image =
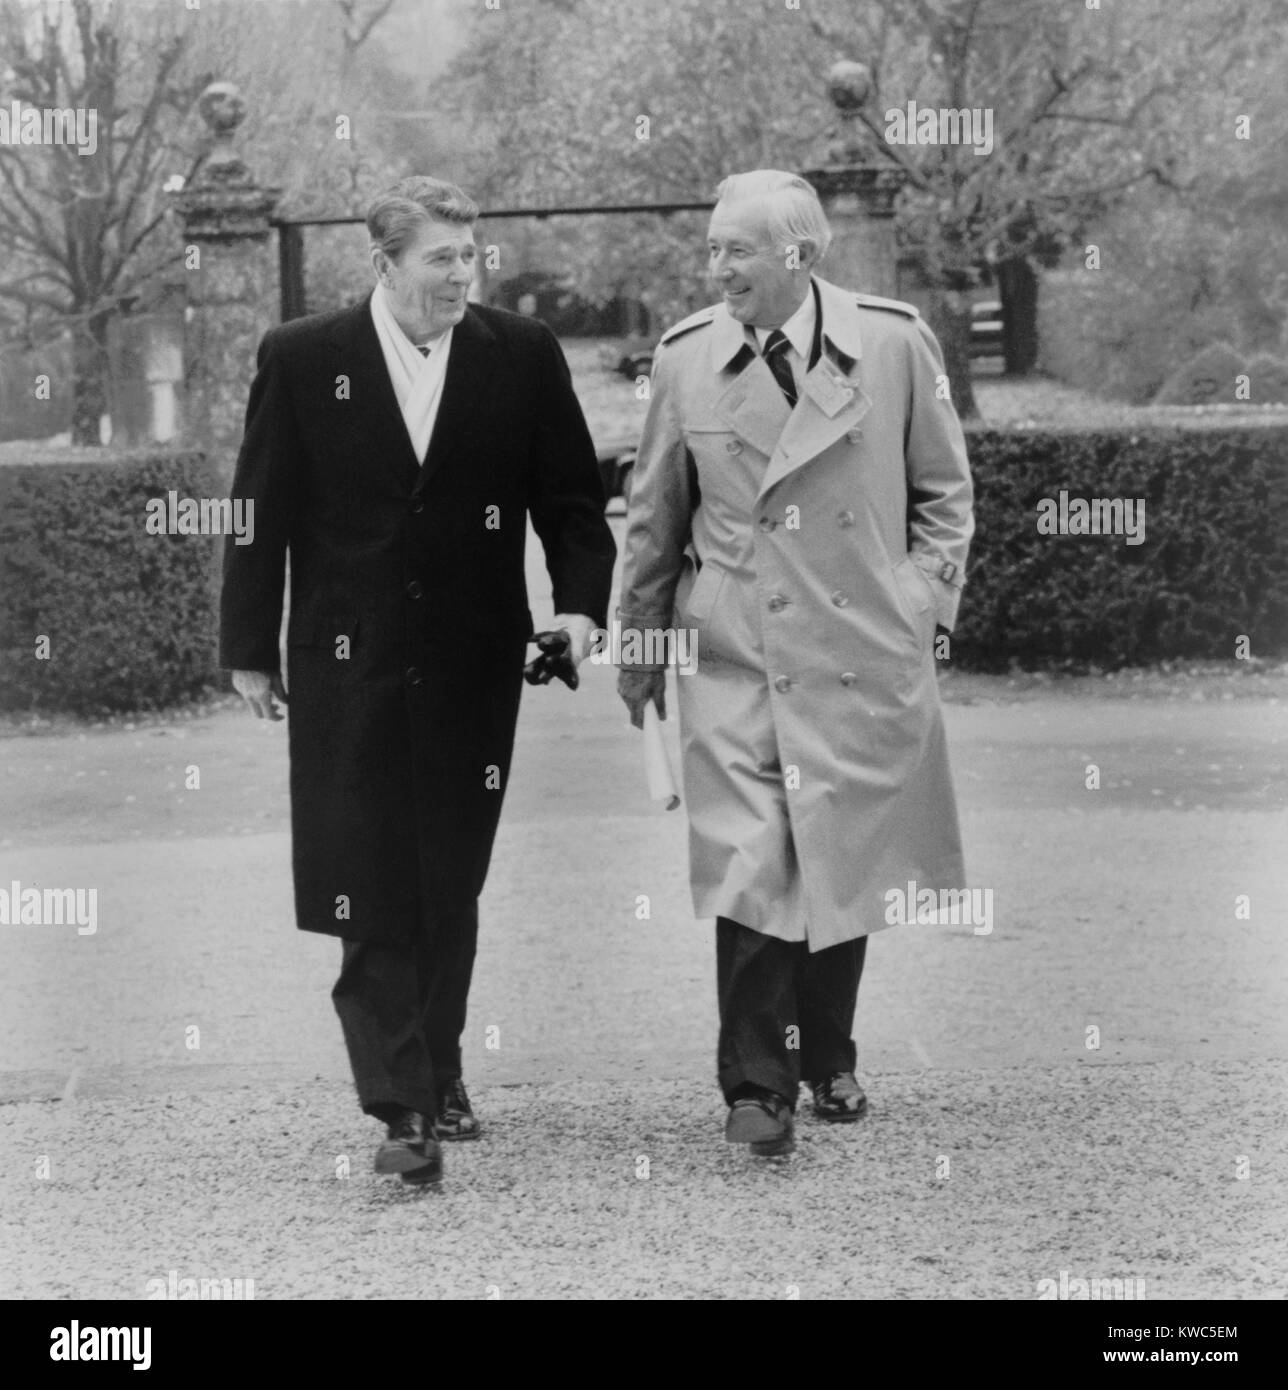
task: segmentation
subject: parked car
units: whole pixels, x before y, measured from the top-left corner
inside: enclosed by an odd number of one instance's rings
[[[640,375],[650,376],[653,360],[653,343],[651,339],[640,336],[636,336],[600,344],[600,361],[606,370],[619,373],[633,381]]]

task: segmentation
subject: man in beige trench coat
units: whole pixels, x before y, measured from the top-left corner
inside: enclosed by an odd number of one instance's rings
[[[799,1083],[810,1083],[818,1118],[851,1122],[866,1110],[851,1033],[867,935],[889,924],[890,891],[961,888],[964,868],[935,672],[935,629],[954,626],[972,529],[972,489],[962,431],[950,400],[938,343],[913,306],[840,289],[813,274],[831,236],[813,187],[788,172],[754,171],[724,180],[709,228],[709,273],[723,300],[672,327],[657,347],[649,410],[631,483],[620,618],[624,651],[630,631],[687,627],[697,632],[696,672],[677,676],[693,902],[697,915],[717,920],[718,1077],[729,1107],[725,1137],[763,1155],[790,1151]],[[623,663],[618,686],[637,726],[650,699],[664,716],[665,669]]]

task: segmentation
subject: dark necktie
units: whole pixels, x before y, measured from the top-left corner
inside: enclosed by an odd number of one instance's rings
[[[418,351],[422,356],[427,358],[430,352],[430,346],[418,344],[416,346]]]
[[[797,396],[794,378],[790,364],[787,359],[787,353],[791,345],[781,329],[775,329],[770,333],[763,350],[763,356],[789,405],[793,409],[797,403]]]

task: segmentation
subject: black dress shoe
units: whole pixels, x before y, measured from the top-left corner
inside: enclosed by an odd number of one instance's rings
[[[758,1156],[775,1156],[792,1152],[795,1146],[792,1109],[786,1099],[769,1090],[758,1090],[754,1093],[738,1097],[731,1104],[726,1124],[725,1138],[728,1142],[749,1144],[752,1153]]]
[[[479,1123],[474,1114],[462,1080],[458,1078],[443,1084],[438,1093],[438,1112],[433,1131],[434,1135],[441,1140],[455,1141],[477,1139],[481,1133]]]
[[[441,1147],[433,1135],[431,1122],[421,1113],[403,1109],[388,1125],[386,1138],[376,1151],[375,1172],[383,1174],[399,1174],[405,1183],[424,1184],[440,1181],[442,1174],[442,1160]]]
[[[820,1119],[831,1122],[853,1122],[861,1118],[867,1111],[867,1098],[852,1072],[838,1072],[823,1080],[813,1083],[814,1113]]]

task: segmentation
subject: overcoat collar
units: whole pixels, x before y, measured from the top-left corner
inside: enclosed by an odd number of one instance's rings
[[[817,364],[807,373],[796,409],[790,410],[764,359],[748,350],[744,326],[732,317],[723,303],[716,308],[712,322],[712,363],[716,372],[736,371],[736,375],[714,403],[715,414],[756,449],[770,457],[761,486],[761,494],[854,429],[873,404],[861,386],[862,341],[859,310],[854,296],[818,277],[811,278],[819,296],[824,348]]]
[[[468,443],[471,433],[479,427],[483,417],[483,397],[490,379],[489,356],[496,337],[471,304],[467,306],[464,318],[454,329],[445,380],[432,435],[424,459],[416,458],[388,372],[372,318],[369,295],[336,322],[332,337],[347,359],[352,359],[350,398],[357,406],[363,446],[375,457],[378,466],[391,470],[402,485],[418,493],[443,463]]]

